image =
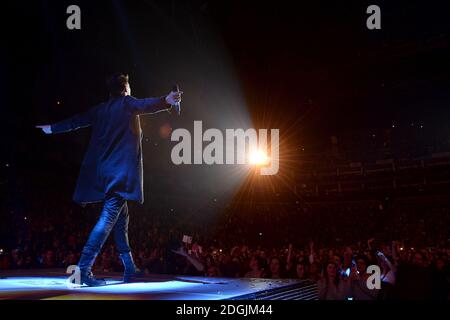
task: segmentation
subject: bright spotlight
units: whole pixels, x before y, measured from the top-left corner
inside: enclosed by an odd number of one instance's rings
[[[251,152],[249,156],[249,164],[257,166],[264,166],[269,164],[270,163],[270,159],[265,152],[264,152],[260,150],[256,150],[256,151]]]

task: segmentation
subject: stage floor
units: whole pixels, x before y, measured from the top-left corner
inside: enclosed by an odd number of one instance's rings
[[[288,279],[276,280],[269,279],[231,278],[213,278],[182,276],[150,275],[142,278],[142,282],[128,284],[121,282],[121,273],[95,274],[107,280],[108,285],[103,287],[82,287],[70,288],[67,284],[68,275],[62,270],[26,270],[22,271],[0,271],[0,299],[27,299],[36,300],[47,299],[70,300],[107,300],[111,299],[130,300],[214,300],[245,298],[249,299],[256,298],[269,292],[274,292],[277,296],[281,293],[296,290],[303,285],[301,281]],[[309,291],[314,291],[310,287]]]

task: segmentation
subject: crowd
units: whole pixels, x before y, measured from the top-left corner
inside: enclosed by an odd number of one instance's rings
[[[358,300],[393,299],[440,299],[444,300],[448,298],[448,252],[443,249],[428,249],[402,248],[398,242],[394,241],[389,245],[379,244],[376,239],[370,239],[367,244],[351,246],[323,248],[316,249],[312,241],[307,247],[294,248],[292,244],[285,248],[268,250],[261,248],[255,248],[251,249],[244,245],[234,247],[229,251],[218,255],[216,247],[200,252],[197,245],[193,245],[189,252],[182,248],[176,251],[178,255],[186,257],[185,264],[179,264],[185,268],[181,271],[195,274],[212,276],[267,278],[275,279],[286,278],[294,278],[318,283],[319,299],[334,300],[343,300],[349,298]],[[367,285],[368,278],[371,274],[367,268],[372,265],[380,266],[381,289],[369,289]]]
[[[384,204],[363,201],[350,204],[309,204],[304,206],[297,204],[275,204],[250,209],[242,206],[236,214],[236,208],[226,210],[215,223],[201,224],[202,217],[173,216],[148,213],[144,207],[131,205],[130,239],[136,263],[141,270],[148,274],[155,273],[214,277],[293,278],[311,281],[317,283],[320,299],[334,300],[349,299],[448,299],[449,275],[448,217],[450,212],[450,206],[438,203],[434,205],[411,203],[407,205],[399,203]],[[0,269],[63,268],[77,263],[83,245],[100,211],[100,204],[82,208],[61,200],[43,201],[37,192],[29,208],[21,208],[12,202],[2,208],[5,212],[14,208],[14,212],[9,217],[9,232],[3,231],[0,247]],[[121,272],[122,268],[113,241],[109,240],[94,265],[94,272]],[[370,275],[366,269],[372,265],[379,265],[381,274],[381,289],[368,289],[367,280]]]

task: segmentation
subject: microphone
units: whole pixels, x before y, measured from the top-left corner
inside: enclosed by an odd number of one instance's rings
[[[175,110],[175,112],[179,115],[180,115],[181,109],[181,107],[180,102],[178,102],[173,105],[173,106]],[[179,88],[178,84],[174,84],[172,88],[173,93],[174,92],[178,92],[180,91]]]

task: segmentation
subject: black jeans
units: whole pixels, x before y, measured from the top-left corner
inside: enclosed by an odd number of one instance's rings
[[[90,272],[96,258],[112,230],[113,231],[115,243],[120,254],[127,253],[131,251],[128,238],[128,227],[129,219],[127,202],[120,196],[116,194],[107,196],[99,219],[92,231],[85,246],[82,251],[81,257],[78,265],[82,274],[86,274]]]

